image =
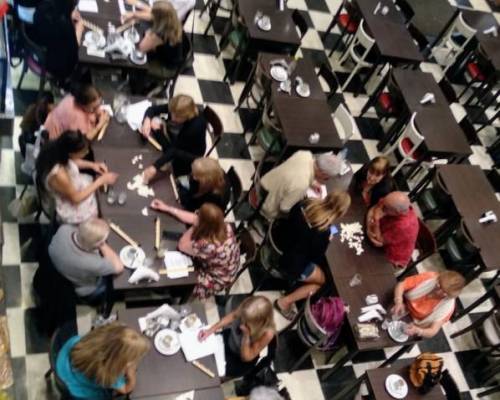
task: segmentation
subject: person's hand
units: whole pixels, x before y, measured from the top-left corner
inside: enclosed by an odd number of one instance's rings
[[[102,125],[108,122],[110,118],[110,116],[107,110],[103,109],[99,109],[98,111],[98,115],[99,123]]]
[[[395,315],[396,317],[400,317],[405,313],[406,309],[406,308],[403,302],[398,302],[392,307],[391,311],[392,315]]]
[[[131,20],[135,18],[135,13],[133,12],[125,12],[121,17],[121,23],[124,24]]]
[[[201,329],[198,334],[198,338],[199,342],[202,342],[208,338],[212,333],[210,330],[211,329]]]
[[[240,327],[241,333],[242,331],[243,336],[250,336],[250,333],[249,329],[246,324],[241,324]]]
[[[150,136],[151,132],[151,120],[149,117],[145,117],[143,121],[142,125],[139,131],[146,138]]]
[[[113,172],[107,172],[103,174],[98,178],[104,185],[113,185],[116,181],[118,177],[118,174]]]
[[[156,117],[153,117],[151,121],[151,128],[154,130],[158,130],[162,128],[162,120],[160,118]]]
[[[107,172],[108,172],[108,168],[105,163],[101,162],[96,162],[95,161],[93,170],[97,173],[99,174],[103,174]]]
[[[422,334],[422,329],[418,327],[413,324],[408,324],[406,328],[405,329],[405,333],[410,336],[421,336]]]
[[[72,11],[71,15],[71,19],[74,24],[81,22],[81,15],[77,8],[76,8]]]
[[[155,167],[153,166],[149,166],[144,170],[142,175],[143,177],[143,183],[147,185],[155,175],[157,171]]]
[[[321,196],[322,192],[322,185],[316,181],[314,181],[310,186],[312,190],[313,190],[316,195]]]
[[[159,199],[153,199],[150,205],[150,208],[157,210],[163,211],[167,212],[169,210],[169,206]]]

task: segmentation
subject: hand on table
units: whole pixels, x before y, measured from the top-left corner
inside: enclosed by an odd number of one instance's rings
[[[405,333],[410,336],[421,336],[422,332],[422,329],[418,327],[413,324],[409,324],[405,329]]]
[[[150,208],[161,211],[168,212],[168,211],[170,207],[161,200],[157,199],[153,199],[150,205]]]
[[[104,186],[105,185],[113,185],[116,181],[118,177],[118,174],[113,172],[105,172],[98,178]]]
[[[109,171],[105,163],[101,162],[95,162],[94,164],[94,168],[93,168],[95,172],[102,175],[103,174]]]
[[[210,329],[203,329],[199,331],[198,335],[198,339],[201,343],[202,342],[208,338],[212,333]]]
[[[144,184],[149,184],[149,183],[154,176],[155,176],[157,171],[155,167],[153,166],[149,166],[144,170],[142,175]]]
[[[404,315],[406,311],[406,308],[403,302],[394,305],[391,310],[392,315],[397,316],[395,317],[400,317]]]

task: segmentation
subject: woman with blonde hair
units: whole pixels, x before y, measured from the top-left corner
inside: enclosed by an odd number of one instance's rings
[[[130,393],[134,389],[136,382],[136,370],[140,361],[149,350],[150,346],[148,339],[136,331],[121,324],[115,322],[94,329],[82,337],[74,336],[65,343],[57,355],[56,366],[56,372],[58,376],[64,383],[73,397],[79,399],[90,399],[94,400],[111,399],[113,392],[124,394]]]
[[[388,158],[384,156],[377,156],[355,173],[353,183],[357,192],[360,192],[366,205],[371,206],[377,204],[379,200],[391,192],[396,190],[396,185],[390,173],[390,163]]]
[[[203,115],[200,115],[192,97],[180,94],[173,97],[168,104],[149,107],[145,113],[142,126],[140,132],[145,137],[153,136],[161,145],[164,153],[155,163],[144,170],[143,177],[147,184],[167,163],[171,162],[174,175],[179,176],[189,175],[191,171],[191,165],[196,158],[203,156],[206,150],[206,142],[205,138],[207,123]],[[158,117],[164,115],[164,120]]]
[[[274,321],[272,304],[265,296],[252,296],[245,299],[238,308],[228,314],[218,322],[208,329],[200,331],[198,338],[202,341],[212,334],[229,326],[229,329],[223,330],[224,338],[226,358],[226,376],[231,377],[236,377],[241,376],[255,365],[262,350],[269,345],[276,335],[276,329]]]
[[[291,320],[296,316],[291,306],[297,301],[306,298],[317,291],[325,281],[325,276],[320,266],[325,264],[324,255],[330,240],[337,230],[333,225],[335,221],[346,213],[350,205],[351,201],[349,194],[345,192],[331,192],[323,199],[307,199],[296,204],[291,210],[287,218],[277,226],[276,243],[282,253],[280,260],[280,269],[293,280],[300,280],[305,284],[290,294],[275,301],[274,306],[286,319]]]
[[[210,158],[205,157],[195,159],[191,166],[191,173],[187,182],[180,184],[179,191],[180,200],[185,209],[192,211],[199,209],[204,203],[211,203],[216,205],[224,211],[229,201],[230,195],[230,186],[224,171],[217,160]]]
[[[218,206],[208,203],[203,204],[196,213],[185,211],[168,205],[158,199],[154,199],[151,204],[151,208],[170,214],[182,222],[191,226],[180,239],[178,245],[179,250],[194,258],[197,262],[197,278],[198,282],[193,293],[198,299],[205,299],[227,288],[233,281],[238,269],[240,258],[240,252],[239,245],[230,224],[224,223],[224,214]]]

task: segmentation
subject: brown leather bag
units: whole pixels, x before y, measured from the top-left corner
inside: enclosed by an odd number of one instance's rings
[[[410,380],[415,387],[418,388],[420,393],[426,393],[431,390],[433,386],[440,382],[443,365],[443,359],[432,353],[426,352],[419,355],[411,365],[410,368]]]

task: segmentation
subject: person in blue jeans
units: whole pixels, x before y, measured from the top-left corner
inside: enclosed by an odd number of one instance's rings
[[[83,337],[74,336],[65,343],[57,355],[56,366],[56,372],[74,398],[82,400],[87,399],[98,400],[111,399],[113,393],[124,394],[130,393],[134,389],[136,382],[136,367],[145,354],[149,351],[150,343],[146,337],[132,329],[116,322],[110,324],[102,326],[91,331]]]

